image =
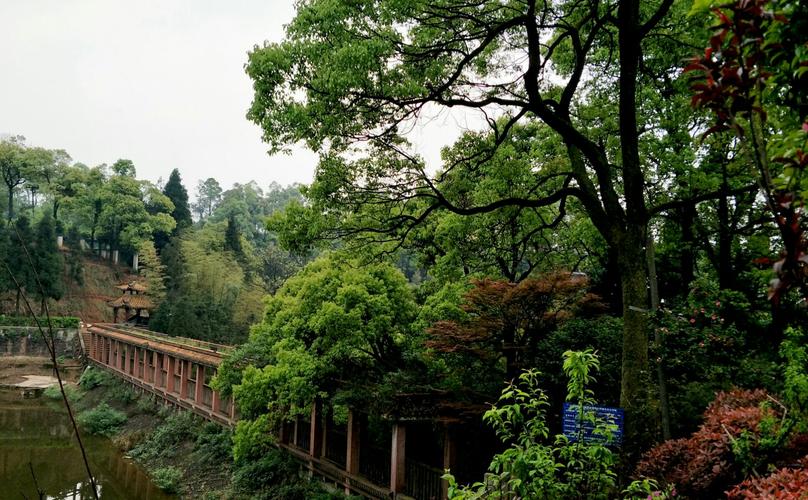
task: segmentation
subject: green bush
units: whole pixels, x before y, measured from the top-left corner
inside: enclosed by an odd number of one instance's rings
[[[37,326],[37,323],[33,316],[12,316],[0,315],[0,326],[29,326],[33,327]],[[53,317],[49,318],[54,329],[63,328],[78,328],[80,320],[76,317]],[[47,317],[37,317],[37,319],[42,326],[47,325]]]
[[[265,413],[254,420],[242,420],[237,423],[236,430],[233,439],[233,456],[236,463],[237,464],[255,460],[261,457],[270,450],[274,442],[271,426],[269,422],[269,416]]]
[[[79,380],[78,384],[83,390],[88,391],[97,387],[108,385],[113,376],[107,372],[101,369],[93,367],[88,367],[83,373]]]
[[[102,403],[95,408],[82,412],[78,416],[77,421],[88,433],[112,437],[127,420],[127,416],[123,413],[112,408],[107,403]]]
[[[43,391],[43,395],[49,399],[58,400],[62,401],[62,395],[58,385],[53,385],[48,387]],[[80,394],[78,390],[74,387],[69,385],[65,385],[64,389],[69,401],[73,402],[80,398]]]
[[[154,396],[142,396],[136,399],[136,407],[139,412],[144,414],[153,415],[157,414],[159,410],[158,404]]]
[[[326,492],[316,484],[299,476],[300,465],[286,453],[277,449],[271,449],[259,459],[246,462],[236,469],[233,475],[233,485],[236,491],[251,498],[266,500],[301,500],[339,498]]]
[[[111,400],[119,402],[125,405],[128,405],[134,402],[138,399],[138,395],[134,389],[126,382],[116,379],[112,379],[112,383],[108,384],[109,388],[108,395]]]
[[[151,460],[159,458],[170,458],[174,456],[180,443],[186,440],[194,440],[199,425],[198,420],[189,411],[173,412],[167,417],[163,424],[159,426],[141,443],[130,452],[131,456],[144,460]]]
[[[174,494],[179,493],[182,477],[183,475],[181,470],[175,467],[168,466],[155,469],[152,473],[152,480],[157,487],[168,493]]]
[[[208,421],[202,428],[196,439],[195,446],[195,451],[201,460],[208,462],[216,462],[218,463],[229,462],[232,456],[233,436],[230,429]]]

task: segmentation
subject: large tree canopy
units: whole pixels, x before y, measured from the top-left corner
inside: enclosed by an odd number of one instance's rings
[[[678,206],[678,196],[704,200],[715,193],[695,186],[678,193],[667,188],[675,166],[688,158],[675,154],[676,144],[691,141],[686,127],[694,125],[675,113],[687,106],[686,99],[669,99],[676,87],[679,61],[692,51],[682,40],[684,31],[692,27],[684,15],[689,5],[671,0],[641,3],[637,0],[539,3],[531,0],[461,2],[453,1],[360,1],[310,0],[301,2],[282,42],[255,48],[246,69],[254,81],[255,99],[247,115],[264,128],[264,138],[275,151],[300,140],[323,153],[314,185],[309,189],[313,209],[329,218],[321,227],[342,229],[343,234],[376,234],[380,240],[403,237],[440,209],[464,216],[491,212],[507,206],[530,208],[554,207],[562,213],[567,199],[576,198],[616,256],[621,278],[624,324],[621,404],[629,411],[629,426],[634,427],[633,412],[645,407],[648,371],[646,242],[648,222],[654,215]],[[469,184],[487,179],[484,167],[500,148],[528,123],[534,132],[521,140],[557,144],[554,155],[533,160],[531,167],[532,183],[525,191],[469,200],[460,193],[442,189],[442,182],[462,168]],[[444,165],[426,165],[406,140],[406,131],[438,110],[455,107],[477,112],[488,126],[487,140],[459,155],[444,155]],[[651,158],[647,153],[652,143],[674,153]],[[370,214],[357,219],[357,204]],[[651,174],[648,163],[664,164]]]

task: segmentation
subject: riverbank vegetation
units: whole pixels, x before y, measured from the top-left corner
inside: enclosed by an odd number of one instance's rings
[[[137,462],[146,469],[156,485],[167,492],[179,494],[184,498],[209,498],[248,499],[259,498],[268,500],[295,499],[340,499],[342,495],[325,492],[320,485],[299,474],[299,466],[290,457],[271,446],[255,448],[234,460],[232,433],[230,429],[201,419],[189,412],[161,405],[150,395],[135,392],[127,383],[99,369],[88,367],[76,386],[68,387],[83,432],[108,437],[121,452]],[[46,391],[45,396],[57,400],[61,397],[57,391]]]

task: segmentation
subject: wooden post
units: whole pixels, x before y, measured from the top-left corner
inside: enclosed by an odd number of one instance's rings
[[[184,399],[188,398],[188,384],[190,368],[190,361],[186,360],[180,360],[181,366],[182,366],[181,371],[180,394],[180,398]]]
[[[152,363],[153,367],[152,378],[152,383],[154,387],[159,387],[160,382],[160,378],[161,368],[158,364],[158,359],[160,359],[158,355],[157,351],[152,351]]]
[[[392,432],[390,488],[394,494],[402,493],[406,485],[405,478],[405,469],[406,461],[405,457],[406,441],[406,429],[403,423],[397,422],[393,424]]]
[[[213,392],[212,390],[212,412],[215,413],[219,413],[220,411],[220,407],[221,403],[219,395],[219,392],[214,390]]]
[[[449,424],[446,424],[444,428],[443,466],[444,471],[453,469],[455,465],[456,461],[457,448],[456,443],[456,438],[454,430]],[[441,480],[442,490],[442,494],[441,498],[444,500],[448,499],[448,481],[444,480]]]
[[[349,410],[348,414],[347,431],[346,464],[346,471],[350,474],[358,474],[359,470],[361,425],[361,417],[352,410]]]
[[[122,351],[122,343],[116,340],[115,342],[116,348],[116,369],[121,370],[122,370],[123,366]]]
[[[348,411],[347,431],[346,462],[346,473],[350,475],[358,475],[360,466],[361,432],[361,427],[362,417],[352,410]],[[349,477],[345,489],[345,494],[350,496],[351,492],[349,486],[351,481]]]
[[[204,406],[203,400],[203,396],[205,373],[205,366],[199,364],[197,365],[196,374],[195,397],[195,403],[200,406]]]
[[[299,423],[300,419],[297,415],[294,422],[293,429],[292,444],[295,446],[299,446],[297,445],[298,441],[298,434],[300,430],[299,427]]]
[[[175,357],[167,354],[164,355],[168,357],[168,371],[166,379],[166,390],[169,394],[174,392],[174,377],[175,365],[176,361]]]
[[[319,458],[321,456],[323,441],[323,432],[321,420],[322,403],[318,400],[312,404],[310,428],[310,438],[309,455],[315,458]]]

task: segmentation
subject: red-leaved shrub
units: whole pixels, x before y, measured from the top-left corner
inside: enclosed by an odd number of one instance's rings
[[[733,500],[756,499],[768,500],[773,499],[791,499],[808,497],[808,457],[804,457],[800,462],[798,467],[792,468],[782,468],[763,478],[752,477],[742,482],[727,493],[728,499]]]
[[[743,468],[735,459],[732,443],[746,433],[756,437],[760,422],[766,415],[779,416],[773,409],[760,405],[769,399],[765,390],[735,390],[719,393],[705,411],[703,424],[691,437],[668,441],[647,452],[638,465],[636,472],[638,476],[653,478],[666,485],[674,485],[679,493],[686,497],[705,498],[719,498],[728,486],[740,482]],[[755,451],[756,439],[752,439],[751,452]]]

